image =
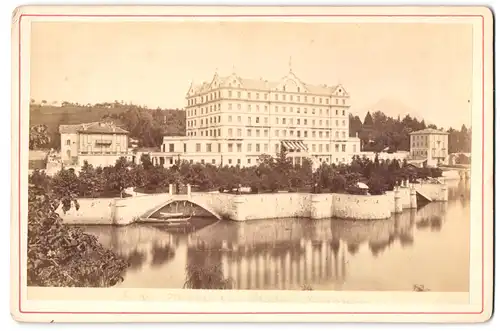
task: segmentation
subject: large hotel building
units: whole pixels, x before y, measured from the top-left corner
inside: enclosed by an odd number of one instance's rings
[[[323,162],[332,163],[349,162],[353,155],[360,152],[360,140],[356,137],[349,137],[349,116],[350,98],[343,86],[312,85],[304,83],[291,71],[279,81],[273,82],[262,79],[246,79],[234,74],[223,78],[216,73],[210,82],[191,86],[186,96],[186,136],[165,136],[161,148],[161,152],[150,153],[154,162],[168,167],[178,160],[225,165],[252,166],[258,164],[260,155],[266,154],[274,156],[284,149],[295,164],[301,163],[304,158],[310,158],[315,165]]]

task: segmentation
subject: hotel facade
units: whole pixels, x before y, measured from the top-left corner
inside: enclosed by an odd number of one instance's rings
[[[285,151],[294,164],[299,164],[306,158],[310,159],[317,165],[323,162],[330,163],[348,163],[352,156],[360,152],[360,140],[356,137],[349,137],[349,118],[350,96],[342,85],[331,86],[306,84],[291,71],[280,80],[273,82],[262,79],[249,79],[243,78],[234,73],[230,76],[222,77],[215,73],[211,81],[196,85],[191,85],[186,96],[186,136],[165,136],[160,152],[153,153],[149,152],[154,162],[168,167],[178,160],[187,160],[192,163],[208,163],[216,165],[228,165],[253,166],[258,164],[260,156],[264,154],[275,156],[281,151]]]

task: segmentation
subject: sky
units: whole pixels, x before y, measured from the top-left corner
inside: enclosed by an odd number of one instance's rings
[[[305,83],[334,85],[341,83],[351,96],[351,113],[362,116],[374,106],[385,105],[392,116],[390,108],[403,109],[441,127],[460,127],[471,123],[470,99],[472,92],[472,25],[460,24],[401,23],[397,24],[377,23],[298,23],[264,22],[36,22],[32,24],[31,61],[31,97],[36,100],[79,102],[83,104],[121,100],[156,108],[184,108],[185,96],[191,82],[197,84],[211,80],[216,71],[223,76],[234,72],[242,77],[278,81],[289,72],[290,58],[293,72]]]

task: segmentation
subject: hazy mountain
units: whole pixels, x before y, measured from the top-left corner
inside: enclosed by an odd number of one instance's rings
[[[383,98],[374,104],[360,109],[355,111],[354,110],[354,114],[359,116],[362,120],[368,111],[372,113],[379,111],[383,112],[386,116],[396,118],[401,115],[401,119],[408,114],[412,117],[416,117],[419,121],[423,118],[420,116],[416,110],[408,106],[400,101],[395,99]]]

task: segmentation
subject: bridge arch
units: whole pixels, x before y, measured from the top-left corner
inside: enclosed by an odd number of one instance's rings
[[[195,207],[199,208],[212,216],[218,218],[216,219],[221,220],[222,218],[219,213],[218,213],[210,207],[199,201],[195,201],[188,197],[174,197],[163,203],[162,203],[155,207],[149,210],[141,216],[144,218],[149,218],[158,213],[163,209],[169,206],[173,206],[177,208],[175,209],[184,208],[183,211],[191,209],[192,212]]]

